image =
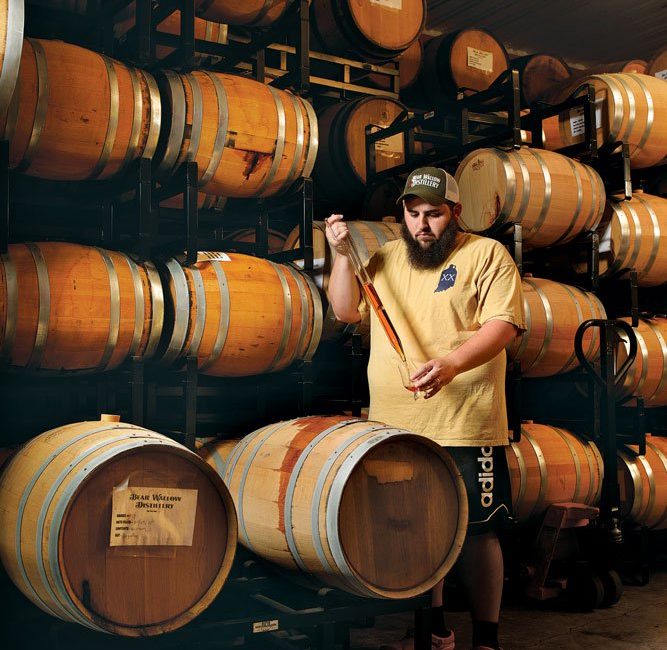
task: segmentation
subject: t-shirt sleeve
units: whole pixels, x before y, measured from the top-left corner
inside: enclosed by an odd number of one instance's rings
[[[521,277],[515,264],[507,254],[506,259],[494,265],[481,276],[478,282],[478,321],[481,325],[490,320],[501,320],[511,323],[522,331],[526,330]]]

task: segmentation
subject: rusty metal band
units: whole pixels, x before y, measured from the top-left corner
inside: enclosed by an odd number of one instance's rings
[[[536,358],[531,367],[537,367],[545,355],[552,340],[554,327],[554,321],[553,314],[549,300],[538,284],[527,278],[523,278],[525,282],[532,286],[540,299],[544,310],[545,318],[545,336],[540,349]]]
[[[207,20],[206,22],[204,40],[208,41],[212,41],[212,36],[213,24],[212,22]]]
[[[368,261],[370,255],[364,239],[360,231],[356,222],[348,222],[347,224],[350,235],[359,253],[359,256],[364,264]]]
[[[108,252],[100,248],[96,248],[102,259],[108,274],[109,284],[109,331],[104,351],[100,361],[97,367],[98,370],[103,370],[107,368],[117,343],[120,329],[120,289],[118,275],[113,262]]]
[[[267,371],[275,370],[284,366],[285,364],[281,362],[282,358],[290,337],[292,322],[292,298],[290,289],[282,269],[278,264],[268,261],[276,273],[280,283],[282,290],[284,309],[282,334],[274,358],[267,368]]]
[[[525,497],[527,486],[527,470],[521,449],[518,443],[511,443],[510,447],[517,461],[519,469],[519,491],[513,499],[513,507],[518,510],[518,506],[522,504]],[[524,430],[522,427],[522,435],[524,434]]]
[[[48,110],[49,89],[48,68],[45,51],[40,41],[35,39],[27,38],[26,40],[31,44],[35,58],[37,77],[37,100],[32,130],[27,147],[24,153],[22,161],[16,168],[17,171],[26,171],[30,166],[37,149],[44,127]]]
[[[198,268],[194,267],[189,269],[191,275],[192,283],[194,287],[196,312],[194,328],[190,345],[188,351],[188,355],[197,356],[199,351],[203,335],[206,318],[206,295],[201,271]]]
[[[636,194],[633,198],[639,201],[644,207],[648,213],[653,226],[653,232],[652,236],[653,240],[650,256],[642,271],[638,273],[640,279],[647,277],[656,260],[659,251],[661,234],[660,223],[657,215],[650,203],[642,198],[640,194]]]
[[[568,285],[561,284],[561,286],[569,295],[574,303],[577,314],[578,322],[580,325],[585,320],[578,300],[574,293]],[[576,367],[579,365],[576,356],[576,352],[573,345],[572,353],[560,371],[563,372]],[[591,318],[596,315],[591,314]]]
[[[544,196],[540,213],[533,227],[529,229],[528,235],[539,231],[545,220],[549,212],[551,206],[552,194],[552,180],[550,172],[541,154],[538,153],[536,149],[527,148],[526,151],[530,151],[537,161],[541,169],[545,184],[544,191]]]
[[[162,357],[162,361],[168,364],[174,362],[180,355],[184,346],[186,337],[189,318],[190,305],[189,292],[185,271],[178,261],[174,259],[167,260],[166,267],[170,276],[170,283],[173,288],[173,306],[174,324],[171,338]]]
[[[632,504],[628,516],[636,522],[638,522],[643,500],[643,486],[637,465],[636,458],[631,458],[625,451],[619,450],[618,455],[623,461],[630,475],[632,481],[634,494]]]
[[[544,506],[544,501],[547,490],[548,476],[546,462],[542,451],[539,445],[527,431],[522,430],[522,435],[530,444],[535,454],[538,464],[540,479],[540,486],[537,498],[534,506],[529,516],[537,515]]]
[[[150,332],[143,356],[150,359],[155,354],[161,338],[164,324],[165,307],[163,286],[157,269],[153,263],[147,261],[142,264],[146,272],[150,288],[151,302],[151,317]]]
[[[208,76],[211,80],[215,89],[217,100],[218,126],[209,165],[203,174],[199,182],[199,187],[204,187],[211,179],[217,170],[221,160],[225,145],[227,136],[229,116],[229,106],[226,91],[217,73],[201,72]]]
[[[663,466],[663,473],[667,476],[667,458],[660,448],[652,443],[653,442],[646,441],[646,446],[652,449],[657,456],[661,462]],[[663,527],[663,523],[667,520],[667,503],[665,503],[663,512],[656,523],[653,527],[654,529],[658,529]]]
[[[306,158],[302,172],[303,177],[310,177],[316,161],[319,145],[319,133],[318,120],[313,107],[306,99],[300,98],[301,103],[304,105],[308,119],[309,133],[309,137]]]
[[[158,168],[158,172],[166,174],[172,173],[179,162],[181,147],[184,139],[186,116],[186,104],[185,93],[181,76],[174,72],[167,69],[162,72],[169,86],[169,92],[168,96],[171,104],[171,118],[168,139],[166,147]]]
[[[661,401],[660,396],[663,390],[667,389],[667,342],[660,328],[649,321],[645,322],[653,332],[660,346],[662,353],[662,371],[661,378],[658,385],[651,398],[652,399],[656,398],[660,402],[665,402],[665,396]]]
[[[226,45],[228,42],[228,24],[217,23],[218,30],[217,43]]]
[[[612,222],[615,217],[618,221],[621,233],[621,240],[618,247],[618,250],[609,266],[608,273],[612,273],[622,268],[626,268],[626,258],[629,252],[630,240],[630,222],[624,208],[614,203],[610,203],[613,211]]]
[[[152,158],[156,151],[162,123],[162,111],[161,98],[158,86],[153,76],[147,72],[140,71],[146,83],[149,92],[150,110],[150,120],[148,132],[142,155],[143,157]]]
[[[630,73],[629,76],[636,81],[642,90],[646,99],[647,112],[645,129],[641,138],[637,146],[637,150],[641,151],[646,143],[649,137],[653,127],[655,118],[655,109],[652,95],[642,80],[640,75]]]
[[[378,249],[382,247],[388,241],[388,237],[386,235],[379,226],[384,224],[380,223],[380,224],[374,222],[368,221],[364,221],[363,223],[371,232],[375,236],[377,243]]]
[[[308,274],[304,273],[302,275],[311,294],[313,309],[313,327],[310,342],[306,351],[303,356],[303,360],[308,361],[312,359],[319,344],[322,336],[324,315],[322,301],[318,288]]]
[[[132,86],[133,102],[133,117],[131,131],[126,152],[120,169],[123,169],[134,159],[139,147],[143,114],[143,101],[139,76],[139,71],[134,68],[127,68],[130,78]]]
[[[104,64],[106,69],[109,88],[109,117],[107,125],[107,129],[101,153],[97,162],[87,179],[95,179],[103,172],[108,163],[115,143],[119,118],[120,98],[118,80],[114,62],[104,55],[100,55]]]
[[[499,159],[504,169],[507,191],[500,211],[493,223],[498,226],[507,222],[510,217],[513,210],[516,197],[517,188],[516,175],[508,154],[500,150],[496,150],[495,153]]]
[[[577,203],[570,222],[565,230],[553,243],[554,245],[572,238],[568,237],[573,231],[580,217],[583,203],[583,187],[580,172],[572,159],[566,156],[565,159],[571,168],[577,185]],[[574,236],[583,230],[583,226],[574,232]],[[586,223],[590,217],[589,215],[586,219]]]
[[[525,216],[529,202],[531,190],[531,179],[529,170],[523,157],[520,152],[515,152],[515,158],[519,166],[522,180],[522,191],[521,200],[515,222],[521,224]]]
[[[228,282],[222,265],[223,263],[219,261],[210,261],[215,273],[220,295],[220,317],[216,339],[209,357],[199,368],[203,371],[210,367],[213,363],[219,359],[223,349],[229,332],[230,318],[230,294]]]
[[[529,301],[524,294],[523,302],[526,326],[526,331],[521,335],[520,344],[513,358],[521,361],[522,357],[526,350],[531,337],[531,329],[532,321]],[[522,362],[521,367],[523,372],[526,372],[534,366],[534,362],[526,368]]]
[[[546,425],[552,430],[561,438],[567,447],[572,458],[575,470],[575,486],[572,501],[577,503],[581,502],[580,487],[581,489],[581,466],[579,456],[568,435],[562,430],[557,427]],[[589,464],[589,470],[590,468],[590,462]]]
[[[646,474],[649,488],[649,493],[647,503],[639,516],[643,524],[646,523],[655,503],[656,492],[655,477],[651,466],[645,456],[637,456],[638,463],[642,465]]]
[[[301,313],[301,318],[300,329],[296,344],[294,347],[294,351],[290,358],[286,363],[289,365],[298,359],[302,359],[308,344],[306,337],[309,321],[308,315],[309,307],[308,299],[305,285],[299,274],[289,265],[283,266],[292,277],[298,289],[300,299]]]
[[[291,93],[287,93],[292,103],[296,120],[296,143],[291,165],[286,177],[278,192],[288,189],[298,176],[297,164],[301,159],[303,155],[305,133],[304,132],[304,122],[300,104],[295,96]]]
[[[10,358],[15,339],[18,314],[18,285],[16,268],[9,253],[4,254],[0,254],[0,261],[4,268],[5,275],[6,309],[4,337],[0,349],[0,363],[6,363]]]
[[[7,30],[4,48],[2,67],[0,74],[0,116],[7,113],[16,85],[19,73],[23,45],[25,10],[23,1],[10,1],[6,3],[6,20]]]
[[[12,96],[7,113],[7,117],[5,122],[4,139],[11,142],[14,136],[18,119],[20,104],[20,99],[21,79],[19,77],[16,83],[14,94]]]
[[[32,352],[27,365],[27,369],[34,369],[40,366],[48,334],[51,302],[50,291],[50,283],[47,266],[41,250],[38,245],[31,243],[26,243],[25,245],[31,254],[33,258],[37,275],[39,300],[37,329]]]
[[[203,101],[201,87],[195,75],[188,73],[185,77],[189,83],[192,95],[192,121],[190,133],[190,142],[186,156],[186,160],[191,161],[195,160],[198,153],[202,131],[203,117]]]
[[[131,344],[128,353],[128,357],[134,356],[138,350],[141,340],[143,331],[145,307],[145,299],[143,286],[137,265],[133,262],[129,256],[123,255],[131,273],[133,290],[135,299],[134,318],[135,324]]]
[[[262,196],[266,193],[271,194],[270,187],[274,180],[282,162],[282,158],[285,146],[286,132],[286,112],[282,97],[281,92],[270,86],[266,86],[273,98],[277,115],[277,132],[275,146],[271,166],[266,176],[259,186],[256,191],[256,196]]]

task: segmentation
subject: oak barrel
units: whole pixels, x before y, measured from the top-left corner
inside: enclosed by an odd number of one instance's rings
[[[162,288],[157,270],[150,262],[136,263],[123,253],[68,243],[35,243],[11,244],[7,254],[0,255],[0,359],[11,366],[40,371],[100,371],[115,368],[131,356],[150,358],[156,351],[163,327],[164,307]]]
[[[522,374],[528,377],[544,377],[566,372],[575,368],[579,365],[574,348],[574,338],[579,325],[589,319],[607,318],[603,305],[595,295],[572,286],[544,279],[523,277],[522,283],[526,321],[526,332],[512,341],[508,347],[509,358],[520,362]],[[583,349],[587,360],[594,361],[599,355],[599,336],[595,328],[589,328],[585,333],[583,339]]]
[[[210,21],[221,23],[251,27],[263,27],[271,25],[283,16],[286,10],[294,0],[195,0],[195,10],[197,15]]]
[[[18,81],[8,114],[0,114],[0,130],[10,142],[10,166],[29,175],[54,180],[106,179],[122,171],[136,158],[152,156],[156,147],[161,124],[161,103],[157,85],[150,73],[128,67],[103,55],[63,42],[28,38],[24,40]]]
[[[648,62],[647,67],[647,74],[649,75],[663,80],[667,80],[667,47],[664,47],[656,52]]]
[[[419,105],[431,107],[435,104],[455,100],[459,92],[467,95],[488,89],[498,76],[509,68],[509,58],[503,45],[488,31],[476,28],[470,28],[457,31],[429,40],[424,47],[424,60],[420,77],[410,98]]]
[[[330,0],[323,2],[317,0],[311,4],[311,25],[313,32],[313,49],[317,49],[321,46],[325,51],[357,60],[380,62],[395,58],[419,38],[425,26],[426,16],[426,0],[388,0],[364,2],[357,0]]]
[[[642,456],[638,455],[638,446],[628,446],[618,451],[618,480],[620,491],[621,515],[632,520],[635,524],[658,530],[667,528],[667,439],[646,434],[646,454]]]
[[[399,90],[403,92],[410,88],[418,79],[423,63],[423,45],[421,39],[417,39],[412,45],[396,58],[398,64],[399,78]],[[393,83],[394,79],[385,74],[377,73],[372,73],[367,76],[369,81],[374,86],[388,91],[393,92],[394,88]]]
[[[511,62],[511,68],[520,70],[521,88],[521,96],[525,106],[537,101],[544,101],[550,89],[556,85],[571,77],[572,73],[566,62],[560,57],[544,53],[538,53],[515,58]]]
[[[425,437],[376,422],[336,417],[307,417],[264,427],[243,438],[226,461],[224,477],[237,506],[240,543],[259,555],[288,569],[301,569],[325,583],[364,597],[407,598],[427,591],[449,571],[459,554],[467,524],[467,502],[461,476],[446,450]]]
[[[463,159],[456,172],[463,208],[460,218],[462,229],[478,233],[500,228],[509,223],[521,224],[523,242],[532,248],[566,243],[583,232],[594,230],[601,220],[605,206],[605,189],[599,174],[590,167],[554,152],[523,147],[519,150],[483,149],[475,150]]]
[[[638,326],[634,331],[638,344],[637,354],[634,362],[630,367],[624,381],[622,389],[623,395],[643,396],[646,407],[654,407],[667,406],[667,318],[661,317],[656,317],[651,319],[640,319]],[[622,344],[619,348],[619,365],[626,359],[629,346],[626,336],[620,333]],[[631,319],[623,318],[627,323],[631,324]]]
[[[602,222],[600,252],[600,275],[623,274],[631,269],[637,270],[637,281],[640,286],[656,286],[667,282],[667,199],[662,198],[636,191],[629,202],[608,200]]]
[[[564,429],[540,424],[524,423],[521,428],[521,438],[519,443],[512,442],[505,450],[510,474],[514,518],[520,522],[542,515],[553,503],[573,502],[596,506],[600,498],[604,469],[602,457],[595,444],[579,437]]]
[[[253,228],[242,228],[231,232],[224,234],[224,240],[228,241],[233,251],[233,242],[256,244],[256,230]],[[284,249],[287,235],[279,230],[268,228],[268,253],[280,252]]]
[[[317,119],[311,105],[300,97],[247,78],[214,72],[198,71],[183,75],[164,70],[158,78],[165,106],[166,122],[161,134],[156,156],[158,163],[157,173],[161,178],[170,177],[183,162],[194,159],[198,164],[200,190],[206,194],[231,197],[262,197],[275,195],[286,190],[300,177],[310,175],[317,155],[318,143]]]
[[[24,0],[4,0],[0,5],[0,117],[7,114],[18,77],[23,43],[24,19]]]
[[[319,293],[310,278],[289,266],[276,264],[268,260],[235,253],[199,253],[197,264],[185,268],[175,260],[168,261],[165,270],[165,290],[167,301],[166,348],[157,354],[165,364],[187,356],[197,356],[199,372],[216,376],[246,376],[281,370],[298,360],[311,360],[320,340],[322,327],[322,308]]]
[[[387,241],[392,241],[400,237],[400,224],[390,222],[346,221],[347,226],[359,252],[363,264]],[[337,253],[329,244],[325,235],[326,227],[324,222],[316,221],[313,224],[313,249],[314,269],[311,275],[316,284],[321,289],[325,302],[327,293],[330,274]],[[323,340],[327,340],[347,337],[354,333],[363,334],[369,343],[369,322],[348,324],[337,320],[330,305],[326,302],[322,336]],[[285,250],[298,248],[300,244],[299,231],[298,226],[288,235],[284,246]]]
[[[69,622],[74,622],[95,630],[133,637],[161,634],[176,629],[193,619],[214,600],[227,578],[236,551],[237,523],[233,502],[220,477],[195,454],[165,436],[128,423],[98,421],[69,424],[46,432],[31,440],[12,459],[0,478],[0,555],[8,575],[25,596],[44,611]]]
[[[367,97],[328,106],[318,116],[321,136],[320,151],[313,175],[319,191],[326,198],[333,201],[351,201],[362,196],[365,188],[366,180],[366,127],[371,124],[375,129],[388,128],[405,108],[400,102],[389,98]],[[399,134],[375,142],[376,170],[380,172],[405,163],[403,135]]]
[[[596,96],[596,121],[598,146],[612,146],[617,142],[627,142],[630,149],[630,163],[633,168],[643,168],[657,165],[667,160],[667,85],[660,79],[643,74],[619,73],[593,75],[581,80],[579,88],[573,94],[581,93],[583,84],[593,84]],[[582,142],[584,137],[583,107],[562,112],[559,116],[559,128],[562,141],[566,146]]]

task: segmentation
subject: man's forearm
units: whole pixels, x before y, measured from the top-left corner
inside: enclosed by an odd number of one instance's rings
[[[503,320],[490,320],[485,323],[471,338],[447,356],[448,361],[456,368],[457,374],[468,371],[489,361],[498,355],[517,334],[517,330],[515,326]]]
[[[345,255],[337,255],[329,278],[328,293],[329,302],[337,319],[343,322],[354,323],[361,320],[361,315],[358,310],[361,297],[359,284],[357,280],[351,263]]]

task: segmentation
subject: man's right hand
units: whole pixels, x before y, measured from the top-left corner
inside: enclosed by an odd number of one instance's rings
[[[343,219],[343,215],[339,214],[333,214],[325,220],[326,224],[326,236],[329,243],[335,250],[337,254],[347,256],[348,252],[347,240],[350,235],[349,230]]]

